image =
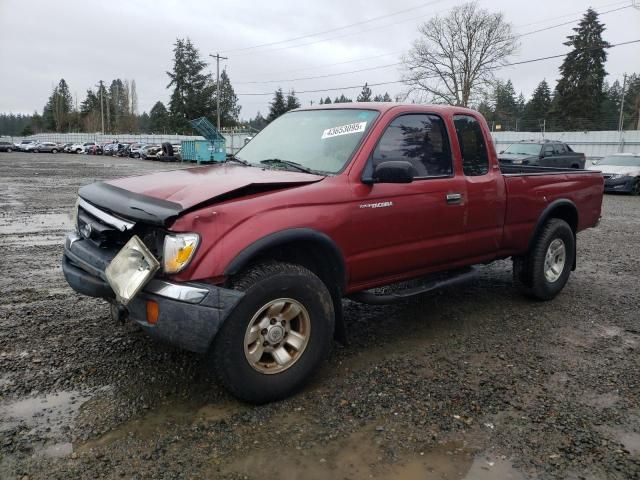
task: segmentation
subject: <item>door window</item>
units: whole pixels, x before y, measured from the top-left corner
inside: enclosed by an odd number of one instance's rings
[[[558,143],[560,144],[555,144],[555,153],[558,154],[566,154],[567,152],[565,145]]]
[[[463,167],[463,171],[466,176],[479,176],[487,174],[489,170],[489,162],[487,148],[483,133],[479,123],[474,117],[467,115],[454,115],[454,122],[461,151]]]
[[[552,156],[554,154],[554,150],[552,145],[545,145],[543,149],[543,156],[546,157]]]
[[[385,131],[372,155],[372,164],[374,168],[385,161],[407,161],[413,166],[415,178],[423,178],[449,176],[453,174],[452,160],[449,142],[444,124],[441,118],[435,115],[421,114],[407,114],[394,119]]]

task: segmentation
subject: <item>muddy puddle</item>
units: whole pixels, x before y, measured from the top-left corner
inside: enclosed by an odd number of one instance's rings
[[[487,480],[491,479],[512,480],[524,479],[523,475],[514,469],[506,458],[495,458],[481,454],[471,448],[455,443],[443,444],[419,453],[398,455],[391,463],[387,458],[384,443],[372,443],[373,432],[363,431],[354,434],[344,441],[337,441],[315,449],[304,451],[296,450],[283,452],[275,446],[271,449],[257,449],[225,465],[222,471],[228,474],[244,475],[249,478],[277,478],[281,480],[294,480],[302,478],[306,480],[323,480],[331,478],[344,478],[352,480],[378,479],[393,480]]]
[[[6,403],[0,405],[1,433],[7,434],[12,433],[16,434],[16,442],[25,445],[35,455],[58,457],[70,454],[73,449],[70,441],[70,430],[80,409],[85,402],[91,398],[89,394],[76,391],[63,391],[50,394],[33,396]]]
[[[194,402],[173,402],[158,407],[144,415],[126,422],[114,428],[109,432],[97,438],[85,442],[76,446],[76,450],[80,452],[108,445],[128,437],[145,440],[166,436],[175,426],[185,427],[199,423],[215,422],[220,420],[229,419],[232,415],[242,412],[246,407],[234,402],[223,404],[205,404]]]

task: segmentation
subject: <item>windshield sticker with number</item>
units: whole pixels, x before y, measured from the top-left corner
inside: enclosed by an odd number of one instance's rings
[[[324,130],[321,139],[325,139],[343,135],[353,134],[362,132],[366,129],[367,122],[358,122],[350,124],[334,127]]]

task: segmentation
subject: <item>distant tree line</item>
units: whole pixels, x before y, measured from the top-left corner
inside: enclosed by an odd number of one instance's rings
[[[172,69],[166,73],[170,80],[167,88],[172,90],[167,107],[160,101],[156,102],[149,112],[137,113],[138,99],[135,80],[114,79],[108,86],[103,80],[99,81],[95,89],[88,89],[80,105],[75,105],[68,85],[63,78],[55,87],[40,115],[37,111],[32,115],[0,114],[0,135],[25,136],[42,132],[99,132],[104,128],[104,133],[170,133],[189,134],[193,133],[188,121],[205,115],[212,120],[217,117],[217,99],[218,91],[215,79],[206,71],[207,63],[203,61],[198,50],[189,39],[178,39],[174,45]],[[240,106],[227,72],[223,70],[220,76],[220,110],[221,126],[228,127],[239,125]]]

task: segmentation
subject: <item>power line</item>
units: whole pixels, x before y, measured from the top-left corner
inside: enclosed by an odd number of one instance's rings
[[[581,20],[581,19],[572,20],[540,29],[531,31],[522,34],[516,35],[519,37],[527,36],[533,34],[548,30],[562,26],[569,25]],[[602,12],[598,12],[598,15],[602,15],[622,10],[629,8],[631,8],[631,4],[626,6],[622,7]]]
[[[283,40],[246,47],[226,50],[222,53],[237,52],[249,50],[286,43],[293,41],[317,36],[342,30],[356,26],[373,22],[382,19],[398,15],[423,8],[444,1],[442,0],[432,0],[432,1],[392,13],[378,16],[365,20],[327,30],[319,32],[304,35]]]
[[[570,52],[566,53],[536,58],[505,64],[493,68],[496,69],[548,60],[567,56]],[[362,88],[363,84],[348,86],[314,90],[297,91],[298,94],[311,93],[319,93],[324,92],[346,90],[356,88]],[[640,39],[637,39],[610,45],[606,47],[595,47],[580,49],[580,51],[588,51],[600,48],[606,48],[608,49],[616,47],[640,42]],[[369,87],[404,83],[403,79],[394,81],[373,83],[368,84]],[[268,96],[273,95],[273,92],[266,92],[264,93],[237,93],[237,95],[248,96]],[[423,77],[426,78],[438,78],[438,76]]]
[[[347,71],[348,72],[329,73],[322,75],[318,75],[306,77],[272,80],[258,80],[242,82],[234,82],[238,85],[277,83],[297,82],[309,80],[315,80],[323,78],[335,77],[385,68],[395,67],[403,64],[400,62],[394,62],[376,66]],[[542,32],[578,21],[581,19],[571,20],[573,21],[550,26],[515,36],[518,38]],[[601,16],[607,13],[615,12],[631,7],[628,4],[627,6],[600,13]]]
[[[266,80],[254,81],[244,81],[236,82],[234,83],[240,85],[245,84],[256,84],[283,83],[297,81],[303,81],[317,79],[327,78],[335,76],[340,76],[385,68],[402,65],[402,62],[397,62],[388,64],[343,72],[313,76],[289,79]],[[579,21],[581,19],[576,19],[574,20],[554,25],[521,34],[515,35],[516,38],[527,36],[533,34],[542,32]],[[622,10],[631,7],[631,4],[623,7],[598,13],[602,15]],[[351,61],[336,63],[339,64],[351,63]],[[294,48],[292,47],[283,47],[286,48]],[[369,57],[373,59],[377,57]]]

